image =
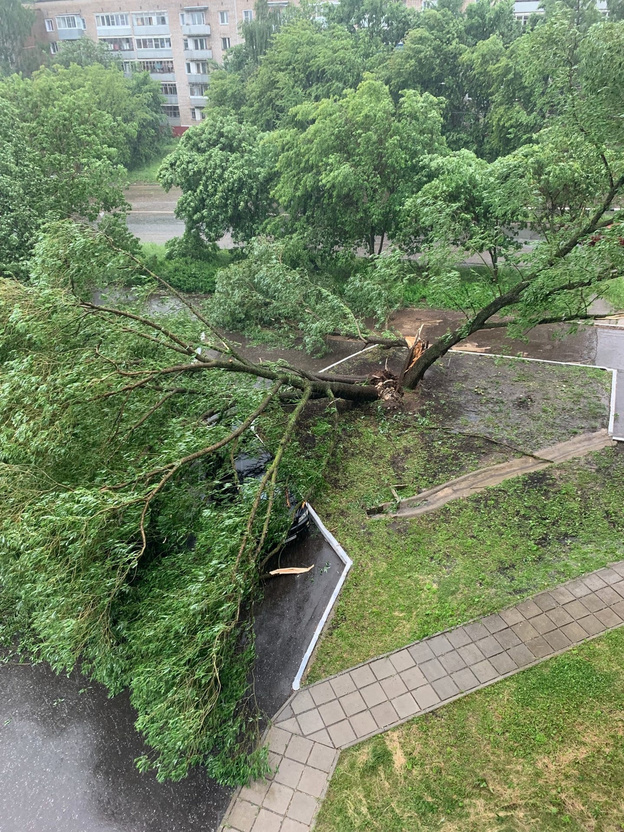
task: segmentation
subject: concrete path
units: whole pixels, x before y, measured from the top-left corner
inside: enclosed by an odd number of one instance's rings
[[[222,828],[245,832],[307,832],[311,830],[341,749],[346,748],[544,660],[624,624],[624,560],[535,596],[503,611],[441,633],[365,663],[296,692],[278,712],[267,737],[271,763],[277,771],[271,779],[256,782],[240,790],[230,806]]]
[[[411,518],[435,510],[455,499],[465,498],[511,478],[543,469],[555,463],[559,463],[597,451],[611,444],[612,440],[606,429],[599,431],[580,435],[568,440],[545,448],[532,455],[527,455],[468,473],[456,479],[431,488],[414,496],[401,499],[397,502],[384,503],[372,510],[371,517],[378,517],[387,514],[393,517]]]

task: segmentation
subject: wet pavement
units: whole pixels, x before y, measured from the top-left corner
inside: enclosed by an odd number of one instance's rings
[[[103,687],[74,672],[70,677],[58,676],[46,665],[0,665],[0,832],[212,832],[216,830],[228,804],[232,791],[218,786],[198,769],[180,783],[158,783],[154,774],[140,774],[133,761],[147,751],[133,725],[136,717],[126,693],[109,700]],[[290,695],[292,682],[316,626],[343,569],[342,562],[315,529],[305,539],[286,548],[278,561],[280,566],[316,566],[308,575],[271,578],[266,582],[264,598],[256,611],[257,659],[254,677],[256,697],[261,708],[272,715]]]

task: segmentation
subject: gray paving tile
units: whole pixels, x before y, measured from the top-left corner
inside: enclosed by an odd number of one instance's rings
[[[607,604],[607,605],[611,605],[618,602],[622,597],[612,587],[608,586],[604,588],[596,591],[595,595]]]
[[[333,748],[333,744],[326,729],[324,728],[319,731],[313,733],[309,735],[309,739],[316,744],[322,744]]]
[[[505,674],[513,671],[517,669],[517,666],[507,653],[504,652],[490,658],[491,663],[500,674]]]
[[[257,780],[242,788],[240,794],[240,799],[254,804],[255,805],[260,806],[262,803],[270,785],[270,782],[266,780]]]
[[[335,694],[331,685],[328,681],[326,681],[314,685],[310,689],[311,696],[317,706],[321,705],[335,698]]]
[[[466,663],[459,653],[458,651],[452,651],[440,657],[440,662],[447,672],[450,673],[461,669],[465,667]]]
[[[291,818],[285,818],[279,832],[309,832],[310,827],[309,824],[304,824]]]
[[[308,766],[312,766],[326,772],[330,771],[337,756],[337,752],[334,750],[322,745],[315,744],[308,759]]]
[[[527,621],[514,625],[512,629],[522,642],[526,642],[537,637],[540,633],[535,629],[530,621]]]
[[[609,567],[605,567],[599,570],[595,573],[604,581],[608,584],[612,584],[616,583],[621,580],[621,576],[613,569]]]
[[[396,670],[388,658],[386,657],[371,662],[370,667],[377,680],[381,680],[389,677],[395,674]]]
[[[358,689],[360,689],[377,681],[369,666],[368,665],[364,665],[349,672],[349,674]]]
[[[447,674],[438,659],[433,659],[420,665],[420,668],[428,681],[430,682]]]
[[[300,727],[298,721],[294,716],[290,718],[283,721],[278,720],[277,725],[279,728],[290,733],[300,733]]]
[[[413,658],[407,649],[406,649],[394,654],[389,657],[396,671],[401,672],[409,668],[414,666],[415,662]]]
[[[317,709],[308,711],[300,715],[299,721],[301,732],[302,733],[307,736],[323,729],[325,726]]]
[[[461,647],[457,651],[467,665],[471,665],[480,662],[484,659],[484,655],[475,644],[471,643]]]
[[[550,611],[546,613],[556,626],[559,627],[572,622],[574,620],[570,614],[562,607],[560,607]]]
[[[346,715],[338,700],[333,700],[320,706],[318,710],[325,726],[328,727],[333,724],[341,721],[345,719]]]
[[[494,614],[486,617],[482,619],[482,623],[491,634],[494,634],[503,629],[507,627],[507,624],[499,614]]]
[[[508,649],[521,643],[521,639],[515,633],[512,628],[505,628],[495,634],[495,638],[504,649]],[[527,622],[521,622],[523,623],[513,626],[532,626]]]
[[[583,581],[581,578],[575,580],[568,583],[566,587],[572,594],[576,599],[580,598],[592,591]]]
[[[343,697],[356,691],[356,686],[349,673],[344,673],[339,676],[331,680],[330,683],[334,692],[337,697]]]
[[[484,660],[471,666],[471,670],[482,684],[492,680],[499,675],[497,670],[493,666],[489,660]]]
[[[611,585],[613,589],[617,591],[617,592],[620,596],[624,597],[624,580],[621,580],[617,583],[615,583]]]
[[[624,619],[624,600],[623,600],[611,606],[611,610],[617,614],[620,618]]]
[[[288,817],[308,825],[312,822],[318,806],[317,799],[309,795],[297,791],[293,797],[287,812]]]
[[[392,704],[398,715],[402,719],[415,715],[420,709],[413,696],[411,693],[406,693],[392,700]]]
[[[587,634],[577,621],[573,621],[573,622],[561,628],[561,632],[572,642],[579,642],[587,638]]]
[[[622,618],[613,611],[613,609],[603,609],[605,610],[600,610],[595,613],[596,618],[608,628],[619,627],[623,622]]]
[[[496,637],[490,635],[476,642],[476,646],[485,657],[488,658],[501,652],[503,649],[500,644],[495,638]]]
[[[276,726],[272,726],[267,736],[267,744],[271,750],[278,754],[283,754],[287,747],[293,735]]]
[[[529,619],[537,615],[541,614],[542,610],[532,599],[528,599],[516,606],[518,610],[525,618]]]
[[[554,651],[553,649],[542,636],[527,642],[526,646],[531,652],[536,659],[543,658],[552,654]]]
[[[314,744],[311,740],[305,738],[300,736],[293,736],[289,743],[284,755],[289,759],[293,759],[303,764],[307,762],[309,756]]]
[[[606,582],[600,578],[597,573],[592,573],[581,578],[582,582],[592,591],[596,591],[606,586]]]
[[[604,601],[599,598],[596,594],[592,593],[589,595],[585,596],[582,600],[583,605],[586,607],[589,612],[594,613],[599,610],[604,609],[607,605]],[[618,600],[620,600],[618,595]]]
[[[471,642],[471,638],[468,635],[463,627],[459,627],[446,634],[454,648],[458,648],[467,645]]]
[[[347,720],[343,720],[328,727],[328,731],[332,740],[337,748],[341,748],[355,740],[356,736],[350,724]]]
[[[552,620],[547,614],[543,613],[543,614],[532,619],[530,623],[535,629],[538,633],[542,634],[546,632],[549,632],[556,628],[556,626]]]
[[[478,642],[478,640],[488,637],[490,635],[488,630],[481,623],[477,622],[473,622],[464,626],[465,631],[474,642]]]
[[[431,683],[433,688],[441,700],[447,699],[457,695],[460,691],[460,689],[450,676],[446,676]]]
[[[378,727],[370,711],[364,711],[353,716],[350,720],[353,729],[358,739],[377,731]]]
[[[465,668],[452,674],[452,679],[459,688],[461,690],[468,691],[478,686],[479,681],[469,668]]]
[[[543,638],[553,649],[555,651],[559,651],[567,648],[570,646],[571,642],[562,631],[560,628],[549,633],[544,634]]]
[[[278,814],[285,814],[294,793],[294,789],[278,782],[272,782],[263,802],[263,807]]]
[[[514,607],[506,610],[503,610],[500,614],[501,618],[503,619],[508,626],[518,623],[524,619],[523,615],[517,610],[518,609]]]
[[[550,592],[544,592],[539,594],[533,598],[534,602],[539,606],[541,610],[545,612],[556,607],[558,603],[553,597]]]
[[[436,658],[426,642],[419,642],[409,647],[408,649],[414,660],[416,663],[420,664],[431,659]]]
[[[608,628],[595,615],[591,614],[581,619],[577,622],[582,629],[589,635],[596,635],[603,632]]]
[[[426,685],[413,692],[413,695],[420,708],[424,710],[437,704],[441,701],[439,697],[431,685]]]
[[[391,703],[387,701],[378,705],[371,709],[371,713],[379,728],[385,728],[398,722],[398,716]]]
[[[295,715],[311,709],[316,706],[309,691],[307,690],[303,690],[298,692],[291,702],[292,709]]]
[[[398,674],[387,679],[382,680],[380,683],[388,699],[392,699],[407,692],[407,688],[400,676]]]
[[[349,717],[366,709],[367,705],[359,691],[355,691],[343,697],[339,700],[346,715]]]
[[[453,646],[445,635],[439,635],[427,640],[428,645],[436,657],[439,657],[452,650]]]
[[[535,657],[525,644],[521,644],[511,648],[507,651],[510,658],[520,667],[522,667],[535,661]]]
[[[388,699],[379,682],[375,682],[375,683],[364,688],[362,688],[360,692],[368,708],[371,708]]]
[[[282,824],[283,817],[282,815],[278,815],[264,808],[261,808],[252,828],[252,832],[279,832]]]
[[[413,690],[427,683],[427,681],[421,669],[417,667],[413,667],[401,673],[401,678],[409,690]]]
[[[259,810],[258,806],[240,799],[234,803],[232,810],[227,819],[227,823],[239,832],[250,832]]]
[[[550,594],[558,604],[562,605],[571,601],[573,601],[575,597],[565,586],[561,586],[554,589],[550,591]]]
[[[275,773],[274,781],[294,789],[297,787],[301,775],[304,769],[303,764],[293,760],[283,759],[276,774]]]
[[[314,768],[307,767],[302,774],[297,790],[314,797],[319,798],[323,792],[327,783],[328,775],[326,773]]]
[[[622,576],[624,579],[624,561],[615,564],[611,564],[611,568],[616,572]]]

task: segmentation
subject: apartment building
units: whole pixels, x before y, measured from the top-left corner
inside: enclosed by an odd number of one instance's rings
[[[188,0],[189,6],[182,0],[162,0],[156,8],[133,0],[36,0],[31,5],[37,15],[33,35],[37,41],[49,43],[50,52],[56,53],[62,42],[87,37],[106,44],[122,58],[124,70],[128,74],[136,69],[146,71],[159,82],[165,101],[163,108],[174,131],[179,132],[202,118],[211,67],[221,63],[228,49],[241,42],[240,25],[253,19],[253,0],[210,0],[209,4]],[[288,0],[280,0],[269,5],[286,7]]]

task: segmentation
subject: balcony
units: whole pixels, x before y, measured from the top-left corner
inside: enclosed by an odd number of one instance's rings
[[[165,73],[159,72],[154,71],[149,73],[151,78],[157,81],[162,82],[176,82],[176,77],[174,72],[169,73]]]
[[[188,49],[184,51],[185,58],[187,61],[194,60],[211,60],[213,54],[211,49],[199,50]]]
[[[65,41],[76,40],[82,37],[84,30],[81,28],[57,28],[58,39],[61,41]]]
[[[170,28],[168,24],[166,25],[158,25],[134,26],[134,33],[136,37],[163,36],[170,36]]]
[[[209,84],[209,74],[187,74],[187,79],[189,84],[194,83],[200,83]]]
[[[179,103],[177,94],[173,95],[174,94],[162,94],[165,101],[167,105],[176,105]]]
[[[172,48],[167,48],[165,49],[136,49],[136,55],[137,59],[142,60],[169,59],[173,57]],[[158,76],[163,80],[162,76]]]
[[[211,29],[209,24],[183,24],[181,27],[184,36],[203,36],[208,37],[211,33]]]
[[[124,37],[133,36],[132,27],[128,25],[129,26],[100,27],[99,25],[96,29],[98,38]]]

